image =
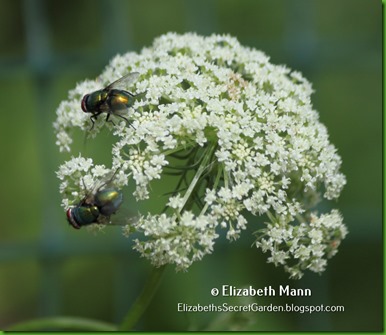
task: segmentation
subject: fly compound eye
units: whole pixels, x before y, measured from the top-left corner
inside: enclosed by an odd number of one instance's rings
[[[84,95],[84,96],[81,102],[81,107],[83,111],[83,112],[88,113],[87,107],[86,102],[87,104],[87,100],[89,96],[89,94],[88,94]]]
[[[73,212],[71,211],[75,208],[69,208],[66,213],[67,219],[69,224],[75,228],[75,229],[79,229],[81,228],[75,220],[74,215],[73,217]]]

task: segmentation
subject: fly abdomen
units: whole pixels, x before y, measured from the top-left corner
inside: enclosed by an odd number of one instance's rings
[[[123,196],[122,192],[119,191],[114,188],[108,188],[99,191],[95,194],[94,199],[95,205],[97,206],[101,214],[105,216],[109,216],[115,213],[119,208],[123,201]]]

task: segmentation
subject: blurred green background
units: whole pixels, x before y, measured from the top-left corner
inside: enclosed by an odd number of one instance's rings
[[[0,196],[0,329],[26,319],[56,315],[70,315],[95,318],[110,322],[119,322],[138,294],[151,269],[147,261],[139,258],[117,227],[95,236],[84,230],[76,231],[68,226],[61,208],[55,171],[70,155],[58,154],[52,127],[56,108],[78,81],[96,77],[115,54],[136,51],[151,44],[154,38],[169,31],[184,32],[192,31],[205,35],[213,33],[228,33],[238,38],[241,44],[263,50],[275,64],[283,64],[300,71],[311,81],[316,92],[313,96],[313,103],[343,159],[343,171],[349,181],[337,203],[330,205],[341,209],[350,233],[322,276],[307,273],[301,281],[289,280],[283,270],[265,263],[267,257],[251,246],[254,238],[246,233],[237,243],[217,242],[214,253],[193,265],[187,273],[175,273],[173,268],[168,269],[159,290],[137,329],[165,331],[200,330],[331,331],[380,331],[383,325],[382,186],[382,9],[380,0],[135,0],[130,1],[84,0],[0,0],[0,79],[1,119],[0,126],[1,148],[0,175],[2,192]],[[268,297],[255,300],[260,304],[343,305],[346,312],[305,314],[289,313],[227,314],[206,313],[192,314],[177,313],[177,303],[240,303],[235,299],[212,298],[209,289],[225,284],[236,286],[251,285],[256,287],[285,285],[289,283],[298,288],[312,288],[313,297],[293,298]],[[104,134],[94,143],[87,144],[88,154],[104,160]]]

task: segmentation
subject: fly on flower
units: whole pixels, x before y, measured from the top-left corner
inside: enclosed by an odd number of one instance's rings
[[[132,85],[139,77],[139,72],[133,72],[120,78],[104,88],[85,95],[82,100],[81,105],[82,110],[86,113],[91,113],[90,119],[92,122],[92,129],[96,120],[100,114],[107,112],[106,121],[109,121],[110,115],[114,115],[123,119],[127,122],[129,122],[127,118],[121,114],[123,112],[128,109],[136,96],[126,90],[128,86]]]
[[[110,221],[110,216],[116,213],[123,201],[123,196],[122,192],[113,186],[109,186],[110,181],[97,188],[96,191],[88,192],[84,198],[75,206],[68,208],[66,213],[69,224],[78,230],[83,226],[94,224],[108,224]]]

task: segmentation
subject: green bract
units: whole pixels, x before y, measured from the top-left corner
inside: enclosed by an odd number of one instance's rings
[[[57,119],[54,125],[60,150],[69,152],[71,143],[71,130],[76,127],[89,132],[91,120],[80,110],[80,101],[84,95],[98,89],[131,72],[139,72],[139,78],[130,88],[134,95],[143,94],[129,107],[125,116],[131,121],[132,127],[114,118],[114,125],[99,118],[90,134],[95,137],[102,127],[109,127],[117,138],[111,150],[113,167],[94,166],[91,160],[79,157],[66,162],[59,170],[58,175],[62,182],[63,206],[67,207],[77,201],[84,191],[84,184],[92,185],[113,171],[119,171],[114,182],[116,187],[125,187],[130,179],[135,183],[134,195],[138,201],[146,199],[164,202],[165,210],[161,213],[141,213],[138,220],[123,229],[126,236],[134,230],[142,234],[135,242],[135,249],[157,266],[173,262],[178,270],[185,269],[205,255],[211,253],[220,230],[225,230],[228,240],[236,240],[249,223],[256,228],[256,246],[269,254],[268,261],[281,266],[295,278],[300,278],[306,268],[321,273],[325,268],[327,259],[336,253],[337,247],[347,232],[337,209],[318,217],[312,210],[321,199],[337,199],[346,181],[340,170],[341,160],[334,147],[329,141],[326,127],[319,122],[317,113],[311,105],[312,86],[300,74],[285,67],[271,64],[263,52],[241,46],[234,37],[215,35],[204,37],[193,34],[180,35],[169,33],[155,40],[152,47],[143,49],[140,53],[129,53],[115,57],[96,81],[85,81],[70,92],[69,99],[61,103],[57,111]],[[167,178],[168,196],[156,195],[151,188],[152,180]],[[247,222],[246,215],[257,218]]]

